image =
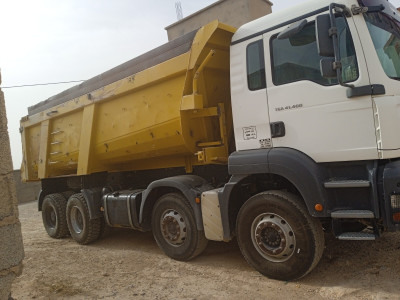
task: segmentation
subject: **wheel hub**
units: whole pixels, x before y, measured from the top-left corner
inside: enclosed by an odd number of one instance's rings
[[[79,207],[75,206],[73,206],[71,210],[71,217],[70,221],[74,231],[78,234],[80,234],[83,230],[84,225],[83,224],[83,216],[81,211]]]
[[[267,213],[259,216],[253,221],[251,231],[252,237],[252,241],[257,251],[265,258],[274,262],[283,262],[290,258],[294,252],[295,248],[295,236],[293,231],[289,224],[281,216],[271,213]]]
[[[164,238],[170,245],[177,246],[182,244],[186,238],[186,223],[182,217],[177,211],[173,210],[168,210],[162,214],[161,221],[161,230]]]
[[[57,222],[57,218],[55,210],[51,207],[47,207],[46,210],[46,218],[48,226],[53,229],[56,227]]]

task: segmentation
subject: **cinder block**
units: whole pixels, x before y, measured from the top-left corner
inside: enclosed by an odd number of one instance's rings
[[[0,263],[0,270],[6,270],[13,267],[18,266],[22,262],[24,255],[24,251],[22,241],[22,237],[20,223],[17,223],[1,227],[0,228],[0,252],[1,256]]]
[[[7,128],[7,120],[5,106],[4,94],[2,90],[0,90],[0,128]]]
[[[0,89],[0,163],[0,174],[6,174],[12,171],[13,166],[12,165],[10,145],[8,132],[7,125],[6,111],[5,107],[4,94]]]
[[[11,287],[12,283],[16,276],[15,274],[11,273],[7,274],[9,275],[4,276],[0,276],[0,298],[1,300],[5,299],[5,300],[9,299],[9,298],[11,291]]]
[[[18,205],[15,190],[14,178],[12,173],[5,175],[0,175],[0,220],[6,217],[10,216],[14,216],[18,217],[18,213],[17,206]]]
[[[0,175],[4,175],[9,173],[11,172],[13,168],[12,164],[12,160],[10,159],[11,155],[10,145],[8,137],[8,132],[5,132],[0,130],[0,162],[1,160],[0,169]]]
[[[12,169],[12,164],[5,106],[4,95],[0,88],[0,300],[9,298],[12,283],[15,277],[19,275],[22,269],[22,261],[24,256],[24,252],[22,240],[21,226],[18,220],[18,210],[15,186]],[[1,73],[0,75],[0,84],[1,82]]]

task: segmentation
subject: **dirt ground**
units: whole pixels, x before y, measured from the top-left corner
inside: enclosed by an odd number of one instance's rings
[[[70,238],[56,240],[48,237],[42,225],[41,215],[37,210],[36,202],[19,205],[25,251],[24,272],[13,284],[13,297],[18,300],[29,299],[242,299],[400,299],[400,233],[390,233],[373,242],[344,242],[327,237],[325,253],[321,261],[311,274],[296,282],[283,282],[272,280],[262,276],[248,265],[243,258],[235,241],[228,243],[210,242],[206,250],[202,255],[190,262],[177,262],[165,256],[157,246],[151,234],[129,230],[115,229],[106,237],[88,246],[79,245]]]

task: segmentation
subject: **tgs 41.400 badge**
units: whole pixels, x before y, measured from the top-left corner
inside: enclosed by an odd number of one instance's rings
[[[291,105],[283,107],[279,107],[275,108],[275,111],[279,112],[280,111],[290,110],[294,109],[298,109],[303,107],[303,104],[293,104],[295,105]]]

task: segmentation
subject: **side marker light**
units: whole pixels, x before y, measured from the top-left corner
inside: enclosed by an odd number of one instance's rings
[[[323,207],[322,204],[317,203],[314,208],[315,208],[315,210],[319,212],[323,211]]]

